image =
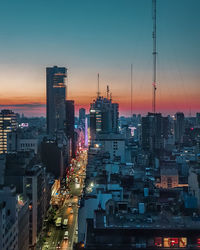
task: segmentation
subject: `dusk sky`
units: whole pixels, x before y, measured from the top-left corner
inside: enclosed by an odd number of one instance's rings
[[[76,108],[83,107],[88,108],[97,93],[97,73],[100,73],[100,91],[103,96],[106,91],[106,85],[110,86],[114,102],[119,102],[121,115],[130,115],[130,65],[133,64],[133,113],[144,113],[151,111],[152,93],[152,0],[36,0],[32,1],[22,0],[10,0],[0,2],[0,109],[9,108],[29,116],[45,116],[46,83],[45,68],[54,65],[68,67],[67,99],[75,99]],[[200,109],[200,0],[157,0],[157,49],[158,53],[157,76],[158,80],[157,97],[157,111],[166,114],[173,114],[178,111],[184,111],[187,116],[190,111],[194,114]]]

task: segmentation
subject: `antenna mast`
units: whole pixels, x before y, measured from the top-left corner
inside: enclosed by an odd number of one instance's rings
[[[157,90],[156,83],[156,61],[157,57],[156,59],[157,54],[156,49],[156,0],[152,0],[153,16],[153,31],[152,35],[153,41],[153,54],[152,52],[153,56],[153,94],[152,109],[153,113],[156,113],[156,88]]]
[[[97,93],[97,97],[98,99],[100,95],[99,84],[99,72],[97,76],[98,89]]]
[[[131,65],[131,118],[132,116],[132,63]]]
[[[107,85],[107,99],[109,99],[109,85]]]

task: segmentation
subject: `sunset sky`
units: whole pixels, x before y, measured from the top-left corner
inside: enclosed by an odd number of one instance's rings
[[[80,107],[88,108],[90,103],[95,98],[97,90],[97,73],[100,73],[100,91],[103,96],[106,91],[106,85],[110,86],[114,102],[120,103],[120,115],[130,115],[130,65],[133,64],[133,113],[144,113],[151,111],[152,95],[152,0],[36,0],[32,1],[22,0],[10,0],[0,2],[0,109],[9,108],[29,116],[45,116],[46,83],[45,74],[45,68],[51,66],[64,66],[68,68],[67,91],[67,99],[74,99],[77,111]],[[184,111],[187,116],[190,111],[194,114],[200,109],[200,0],[157,0],[157,49],[158,53],[157,76],[158,80],[157,97],[157,111],[166,114],[173,114],[178,111]]]

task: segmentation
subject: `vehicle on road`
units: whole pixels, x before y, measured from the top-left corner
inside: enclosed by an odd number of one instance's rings
[[[73,209],[71,209],[70,214],[73,214]]]
[[[56,247],[56,249],[61,249],[60,243],[59,241]]]
[[[45,242],[44,245],[44,249],[46,249],[44,250],[49,249],[49,247],[48,242]]]
[[[64,219],[62,224],[62,228],[67,228],[68,223],[68,219]]]
[[[76,230],[75,233],[75,235],[78,235],[78,230]]]
[[[69,203],[68,206],[71,207],[72,205],[72,203]]]
[[[60,227],[61,225],[62,218],[60,217],[59,216],[56,220],[56,227]]]
[[[47,234],[48,238],[49,237],[51,236],[51,232],[50,230]]]
[[[67,240],[68,238],[68,231],[65,231],[64,236],[64,240]]]

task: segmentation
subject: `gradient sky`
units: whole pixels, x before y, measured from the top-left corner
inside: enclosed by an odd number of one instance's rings
[[[105,95],[107,83],[109,84],[112,92],[113,100],[119,103],[121,115],[130,115],[130,65],[133,64],[133,113],[144,113],[151,111],[152,95],[152,0],[36,0],[32,1],[22,0],[10,0],[0,2],[0,108],[11,108],[28,116],[45,115],[45,67],[55,65],[68,67],[67,98],[75,100],[77,110],[82,106],[87,108],[96,95],[97,89],[97,73],[100,72],[100,86],[101,94]],[[158,66],[157,111],[172,114],[178,111],[183,111],[188,115],[191,109],[192,114],[200,110],[200,0],[157,0],[157,36]]]

